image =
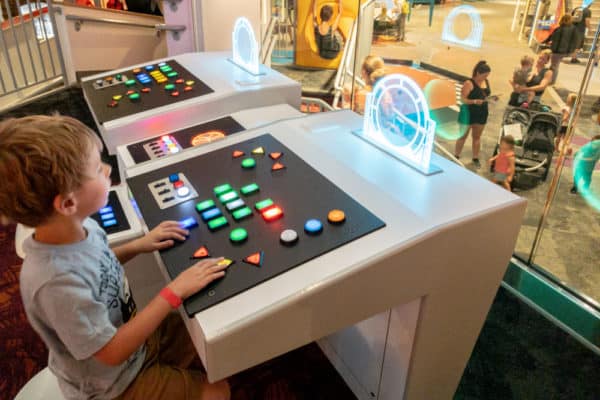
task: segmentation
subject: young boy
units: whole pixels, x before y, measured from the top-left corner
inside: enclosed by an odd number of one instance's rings
[[[488,162],[490,165],[494,161],[494,174],[491,180],[496,183],[501,185],[507,190],[511,191],[510,185],[514,176],[515,170],[514,138],[510,135],[506,135],[502,137],[500,144],[499,153],[495,156],[489,159]]]
[[[55,376],[66,399],[229,399],[229,388],[226,381],[208,385],[202,372],[187,369],[196,354],[178,316],[166,318],[184,299],[224,275],[224,266],[219,265],[220,258],[205,260],[190,267],[169,284],[141,311],[137,311],[121,264],[140,253],[169,248],[177,240],[185,240],[186,231],[173,221],[163,222],[143,237],[111,250],[108,246],[106,234],[90,216],[106,204],[110,183],[110,167],[100,161],[101,144],[95,133],[78,121],[65,116],[32,116],[0,122],[0,215],[36,229],[33,235],[25,240],[24,247],[27,255],[20,275],[21,293],[29,321],[49,348],[49,367]]]
[[[526,55],[521,58],[520,62],[520,66],[514,69],[512,78],[512,82],[520,86],[526,86],[533,66],[534,60],[531,56]],[[520,96],[519,97],[519,104],[524,102],[531,103],[534,96],[534,92],[528,92]]]

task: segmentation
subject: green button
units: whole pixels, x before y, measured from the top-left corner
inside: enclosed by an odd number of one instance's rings
[[[173,84],[166,84],[165,86],[165,90],[170,91],[175,89],[175,85]]]
[[[211,208],[215,207],[215,204],[213,200],[209,199],[210,200],[205,200],[196,204],[196,208],[198,212],[202,212]]]
[[[167,73],[167,77],[171,78],[179,76],[177,75],[179,74],[175,71],[172,71]]]
[[[247,239],[248,235],[247,231],[245,229],[241,228],[236,228],[231,231],[229,236],[231,241],[235,243],[238,243],[243,241]]]
[[[130,79],[125,82],[125,85],[129,87],[135,85],[136,81],[134,79]]]
[[[122,74],[117,74],[116,77],[117,80],[121,80],[122,78]]]
[[[241,163],[242,168],[249,169],[254,168],[256,164],[256,161],[252,158],[245,158]]]
[[[274,204],[272,200],[269,198],[264,200],[263,200],[255,204],[255,208],[259,211]]]
[[[228,223],[227,219],[223,216],[213,219],[208,222],[208,228],[212,231],[219,229],[227,225],[228,225]]]
[[[243,207],[233,212],[232,215],[235,220],[238,221],[252,215],[252,210],[248,207]]]
[[[162,66],[161,65],[160,70],[163,72],[167,73],[172,71],[172,67],[171,67],[167,65],[164,66]]]
[[[227,203],[232,201],[238,198],[238,196],[237,192],[233,191],[229,191],[229,192],[223,194],[219,196],[219,201],[222,203]]]
[[[213,189],[216,196],[220,196],[220,195],[230,191],[232,190],[232,188],[230,184],[223,184],[218,186]]]
[[[134,101],[135,100],[139,100],[140,96],[140,94],[138,93],[133,93],[129,95],[129,99]]]
[[[259,187],[256,183],[252,183],[241,188],[241,193],[247,196],[258,191],[259,191]]]

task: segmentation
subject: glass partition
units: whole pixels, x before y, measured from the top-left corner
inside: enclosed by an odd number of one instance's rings
[[[436,126],[436,152],[527,199],[528,204],[515,249],[516,256],[596,306],[600,300],[600,185],[597,181],[596,161],[600,156],[600,146],[589,141],[600,132],[598,113],[600,109],[600,78],[591,49],[600,18],[600,3],[562,0],[516,0],[512,2],[466,2],[446,0],[372,0],[343,2],[343,7],[357,7],[358,17],[339,24],[344,56],[336,66],[310,62],[328,55],[314,43],[316,28],[322,23],[320,12],[324,6],[337,7],[337,0],[316,0],[317,17],[312,0],[273,0],[273,14],[279,21],[274,31],[277,36],[271,59],[274,67],[303,82],[303,94],[335,108],[350,108],[362,114],[367,96],[379,79],[392,73],[400,73],[413,79],[425,95]],[[311,111],[323,111],[326,107],[312,105]],[[573,194],[574,175],[579,186]]]

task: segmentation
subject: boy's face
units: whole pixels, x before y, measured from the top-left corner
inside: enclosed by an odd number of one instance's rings
[[[100,155],[98,149],[93,145],[87,158],[88,161],[84,167],[84,182],[81,187],[74,192],[78,205],[77,210],[77,214],[83,218],[87,217],[96,212],[106,204],[108,199],[108,193],[111,183],[110,179],[111,167],[101,161]]]
[[[522,65],[522,69],[524,70],[528,70],[532,68],[533,64],[531,63],[523,63]]]
[[[500,145],[500,151],[503,152],[509,152],[513,150],[513,146],[505,142],[501,142]]]

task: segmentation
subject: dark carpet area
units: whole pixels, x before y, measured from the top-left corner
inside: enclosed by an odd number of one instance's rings
[[[526,399],[591,400],[600,399],[600,358],[588,350],[529,307],[504,290],[500,289],[466,368],[455,397],[462,400],[497,400]],[[47,354],[43,344],[27,322],[20,299],[18,277],[22,261],[14,254],[14,226],[0,227],[0,400],[12,399],[18,391],[36,372],[45,367]],[[349,400],[355,398],[315,343],[310,344],[233,377],[235,390],[233,398],[242,400],[285,399],[322,399]],[[67,89],[36,104],[30,104],[0,116],[0,118],[38,113],[46,114],[56,111],[73,116],[94,128],[94,122],[86,107],[79,89]]]

